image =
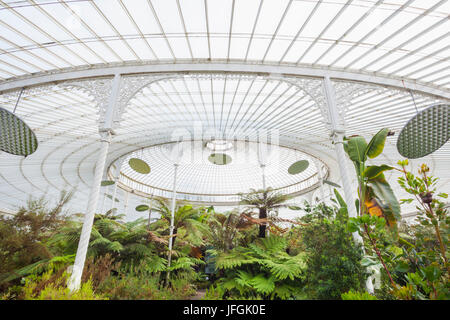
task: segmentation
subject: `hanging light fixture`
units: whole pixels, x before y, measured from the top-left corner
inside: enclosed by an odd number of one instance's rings
[[[288,173],[292,175],[295,175],[304,171],[309,167],[309,161],[305,160],[301,160],[292,164],[288,169]]]
[[[403,128],[400,133],[397,142],[397,151],[403,156],[410,159],[422,158],[436,151],[444,145],[450,139],[450,104],[440,103],[432,105],[419,113],[412,92],[410,91],[414,104],[416,108],[417,114],[410,119]]]
[[[27,156],[35,152],[38,146],[38,142],[34,133],[31,129],[25,122],[15,115],[15,112],[18,105],[24,89],[22,89],[18,97],[16,104],[12,113],[4,108],[0,107],[0,150],[14,155]]]

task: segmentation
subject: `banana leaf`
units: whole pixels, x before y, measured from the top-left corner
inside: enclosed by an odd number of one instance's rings
[[[364,170],[363,174],[365,178],[371,179],[375,178],[385,171],[395,169],[392,167],[387,165],[383,165],[379,166],[373,165],[375,166],[369,166]]]
[[[385,144],[386,138],[389,132],[389,128],[383,128],[385,129],[381,129],[378,133],[373,136],[366,149],[365,155],[371,159],[376,157],[380,154],[382,153]]]
[[[400,210],[400,205],[392,189],[389,184],[386,180],[383,173],[382,173],[374,179],[370,180],[370,185],[376,197],[380,200],[391,210],[388,211],[392,212],[393,217],[396,221],[401,219]],[[384,210],[387,214],[387,210]]]
[[[364,162],[366,159],[366,154],[367,144],[366,140],[362,137],[361,136],[357,136],[349,139],[348,143],[346,150],[351,160],[355,162],[360,163]]]

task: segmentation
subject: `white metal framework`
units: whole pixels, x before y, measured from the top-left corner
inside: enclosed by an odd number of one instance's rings
[[[97,65],[115,65],[131,62],[148,63],[218,61],[317,67],[382,74],[446,88],[450,88],[449,61],[449,2],[445,0],[273,0],[94,0],[73,1],[67,0],[41,0],[13,1],[1,0],[0,5],[0,81],[63,69],[88,68]]]
[[[71,210],[85,213],[85,226],[75,266],[83,268],[86,245],[94,212],[106,208],[118,207],[128,213],[145,198],[164,188],[167,197],[176,194],[189,200],[227,205],[235,200],[225,198],[260,184],[287,189],[291,185],[299,187],[287,193],[322,197],[329,188],[320,187],[323,178],[343,185],[348,203],[355,183],[354,175],[346,170],[342,150],[332,143],[341,142],[342,134],[360,134],[368,138],[385,126],[398,134],[409,118],[432,104],[450,102],[450,19],[450,1],[445,0],[44,0],[0,0],[0,105],[11,112],[21,96],[15,113],[34,130],[39,143],[37,151],[26,158],[0,153],[0,209],[8,211],[25,202],[30,195],[55,197],[62,189],[77,189]],[[202,143],[218,139],[256,143],[263,133],[277,138],[281,156],[281,172],[270,176],[270,159],[263,160],[255,152],[249,163],[239,165],[238,161],[221,167],[195,168],[180,163],[177,167],[177,189],[172,189],[174,163],[168,159],[166,164],[156,158],[161,147],[177,142],[180,134],[195,140],[200,126]],[[450,192],[450,147],[448,143],[434,153],[414,161],[413,165],[426,162],[440,180],[441,191]],[[144,155],[153,169],[147,177],[134,177],[123,160],[132,155]],[[385,151],[374,163],[394,164],[402,157],[397,153],[396,136],[388,138]],[[309,169],[302,174],[290,177],[283,171],[295,161],[306,158],[311,161]],[[404,196],[395,183],[396,173],[391,171],[388,176],[399,199]],[[116,185],[99,187],[101,179],[116,180]],[[79,273],[75,270],[73,287],[77,287]],[[139,180],[137,186],[125,179]],[[201,175],[210,169],[215,173]],[[105,196],[110,193],[112,204]]]

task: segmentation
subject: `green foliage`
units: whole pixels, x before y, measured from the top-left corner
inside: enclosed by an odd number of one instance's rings
[[[34,269],[38,269],[47,264],[58,263],[57,256],[61,255],[61,251],[56,248],[49,248],[47,242],[67,223],[67,219],[63,211],[63,207],[70,199],[73,194],[66,192],[62,192],[55,205],[51,206],[51,203],[43,198],[35,199],[31,198],[27,201],[27,205],[18,209],[18,212],[11,217],[0,216],[0,290],[5,290],[10,285],[17,284],[17,279],[28,274]]]
[[[358,184],[359,206],[358,211],[360,215],[371,213],[367,206],[374,201],[382,205],[377,208],[381,209],[383,217],[393,226],[396,221],[400,219],[400,206],[391,187],[385,178],[383,172],[394,169],[393,167],[387,165],[373,166],[367,166],[367,158],[375,158],[381,154],[384,148],[385,142],[390,129],[384,128],[372,137],[371,141],[367,144],[365,139],[360,136],[351,136],[344,144],[344,149],[353,162],[358,180]]]
[[[363,173],[368,179],[373,179],[377,177],[382,173],[385,171],[394,169],[393,167],[386,165],[377,166],[375,165],[371,165],[373,166],[368,166]]]
[[[403,199],[402,203],[411,203],[415,200],[419,203],[417,209],[419,213],[417,223],[400,225],[398,234],[392,234],[386,230],[384,218],[364,216],[350,219],[348,226],[350,231],[357,231],[370,242],[371,246],[363,260],[363,265],[383,267],[384,272],[380,275],[383,283],[377,294],[381,297],[391,299],[417,300],[434,299],[449,299],[448,264],[446,254],[448,243],[448,236],[447,210],[441,198],[436,190],[437,179],[427,175],[428,167],[424,165],[419,170],[420,177],[417,177],[407,170],[408,160],[398,161],[403,170],[403,176],[399,178],[399,183],[406,192],[412,195],[414,199]]]
[[[369,219],[369,215],[375,217],[379,216],[386,221],[388,226],[395,232],[396,230],[396,223],[401,219],[400,212],[400,205],[392,189],[384,176],[385,171],[395,169],[387,165],[373,166],[367,166],[367,158],[375,158],[381,154],[384,148],[386,139],[389,134],[389,129],[383,128],[372,137],[368,145],[362,136],[351,136],[344,145],[344,149],[353,163],[355,168],[358,184],[358,213],[360,217],[349,222],[349,229],[355,232],[357,231],[365,235],[366,242],[371,246],[375,259],[378,259],[390,280],[391,286],[395,288],[395,284],[383,258],[382,254],[379,247],[381,242],[377,239],[377,235],[371,235],[372,226],[376,225],[378,232],[379,221]],[[370,221],[371,225],[367,225]]]
[[[95,294],[93,290],[91,281],[88,281],[82,284],[80,289],[74,292],[70,292],[66,285],[68,278],[68,274],[64,273],[58,277],[51,279],[53,275],[53,270],[50,270],[39,276],[32,275],[26,278],[22,293],[23,295],[22,299],[27,300],[104,300],[105,298],[100,295]]]
[[[284,299],[293,298],[299,293],[299,285],[303,278],[303,272],[305,268],[304,257],[303,252],[291,257],[286,251],[287,247],[287,243],[286,239],[276,236],[272,236],[268,238],[262,238],[251,244],[247,247],[237,247],[227,252],[210,251],[214,254],[217,269],[221,272],[220,279],[216,284],[215,291],[219,290],[224,298],[267,299]]]
[[[376,291],[377,299],[449,299],[448,270],[446,255],[448,244],[448,215],[444,200],[448,196],[435,190],[437,179],[427,175],[427,167],[421,167],[420,176],[416,177],[405,169],[407,162],[401,162],[405,176],[398,182],[414,198],[401,200],[404,204],[418,201],[419,223],[414,225],[399,224],[398,234],[385,227],[388,221],[394,218],[394,199],[389,199],[392,191],[384,176],[384,172],[393,168],[385,165],[366,166],[365,161],[381,154],[387,133],[381,131],[368,145],[360,138],[352,137],[345,147],[355,161],[355,168],[362,174],[357,205],[361,215],[349,220],[347,216],[347,204],[336,189],[333,207],[322,203],[312,206],[307,203],[301,209],[307,214],[295,221],[282,220],[292,224],[277,235],[258,238],[258,226],[273,226],[279,208],[285,207],[287,197],[270,189],[255,191],[241,198],[247,207],[244,213],[233,211],[222,214],[214,212],[214,208],[194,207],[185,203],[177,203],[175,213],[174,247],[169,254],[168,244],[171,213],[169,202],[155,198],[154,211],[161,213],[161,218],[150,224],[146,218],[125,223],[114,211],[95,215],[80,291],[68,292],[66,269],[73,263],[81,231],[81,222],[62,215],[62,208],[70,197],[64,193],[56,207],[48,210],[48,203],[43,199],[30,201],[27,208],[21,208],[16,216],[11,218],[0,217],[0,285],[1,299],[187,299],[195,293],[196,285],[209,286],[203,299],[375,299],[364,291],[365,268],[382,268],[380,289]],[[380,205],[384,213],[380,216],[367,214],[367,199],[382,199]],[[367,243],[365,257],[353,241],[351,232],[359,232]],[[205,276],[203,256],[207,248],[207,255],[212,256],[215,273]],[[258,213],[259,220],[251,217],[251,213]],[[170,268],[168,262],[168,254],[172,255]]]
[[[398,161],[403,175],[398,180],[400,186],[409,194],[415,198],[403,199],[401,203],[411,203],[415,201],[418,214],[416,218],[417,224],[403,226],[403,233],[398,245],[402,247],[403,251],[399,257],[395,266],[398,276],[398,281],[403,285],[394,291],[394,295],[400,299],[450,299],[449,280],[449,266],[447,258],[448,250],[449,218],[447,209],[443,200],[447,198],[446,193],[439,193],[436,188],[438,179],[429,174],[430,169],[424,163],[418,171],[419,175],[417,176],[407,170],[408,160]]]
[[[372,159],[375,158],[381,154],[384,148],[385,142],[387,137],[389,133],[389,129],[387,128],[382,128],[378,133],[373,136],[367,147],[365,151],[366,156]]]
[[[360,290],[364,287],[364,283],[366,275],[364,268],[360,263],[362,257],[362,253],[359,246],[355,245],[351,233],[346,229],[347,217],[346,208],[331,207],[321,204],[305,216],[300,220],[308,223],[296,228],[291,237],[300,237],[303,244],[303,247],[307,254],[305,277],[305,291],[310,299],[339,299],[342,293],[346,292],[351,289]]]
[[[204,233],[207,238],[208,243],[212,245],[217,250],[226,252],[239,245],[245,243],[247,239],[245,231],[251,229],[254,225],[249,222],[241,215],[235,211],[222,214],[220,213],[215,213],[210,215],[207,221],[209,227],[207,231]]]
[[[44,259],[32,264],[5,274],[0,277],[0,283],[4,283],[18,279],[27,276],[31,274],[39,274],[49,270],[58,269],[64,266],[74,262],[75,258],[75,255],[67,255],[65,256],[58,256],[48,259]]]
[[[357,136],[356,137],[352,137],[348,142],[347,153],[348,154],[350,159],[355,162],[358,163],[364,163],[367,159],[366,151],[367,147],[367,143],[365,139],[363,137]]]
[[[55,209],[47,209],[47,202],[43,199],[29,201],[29,208],[21,208],[18,214],[12,218],[0,218],[0,232],[5,235],[0,241],[3,246],[0,254],[5,256],[5,260],[10,259],[12,264],[0,266],[7,271],[0,275],[0,280],[7,285],[2,288],[6,298],[24,299],[23,290],[27,289],[21,281],[29,281],[30,289],[34,282],[38,281],[39,292],[35,292],[26,298],[90,298],[88,292],[89,286],[102,293],[108,293],[107,297],[126,299],[131,297],[178,298],[185,298],[193,292],[193,283],[197,276],[196,271],[204,262],[200,259],[189,256],[191,249],[191,243],[203,243],[202,227],[207,225],[201,221],[206,221],[204,213],[187,205],[180,208],[177,222],[179,242],[174,248],[171,268],[167,268],[167,256],[168,220],[166,215],[149,226],[146,219],[141,219],[131,222],[123,222],[120,215],[115,215],[113,211],[95,215],[88,251],[88,255],[81,282],[90,284],[78,293],[68,295],[65,284],[53,275],[49,279],[45,278],[45,289],[41,296],[43,277],[48,277],[48,271],[59,273],[73,263],[81,231],[81,222],[60,216],[60,211],[69,198],[64,193]],[[173,274],[168,288],[160,288],[159,283],[170,270]],[[159,284],[143,283],[139,277],[145,272],[147,278]],[[143,291],[150,286],[154,289],[148,295]],[[20,244],[16,250],[10,243]],[[139,266],[139,276],[133,270]],[[144,289],[135,291],[141,284]],[[207,215],[212,210],[206,210]]]
[[[241,199],[240,202],[242,205],[247,206],[246,213],[250,214],[254,214],[253,210],[257,209],[258,219],[262,220],[270,218],[272,215],[277,216],[279,208],[289,207],[285,202],[291,198],[286,195],[276,191],[269,187],[270,188],[258,190],[251,189],[249,193],[244,194],[240,194]],[[266,235],[267,221],[261,221],[259,228],[259,237],[264,239]]]
[[[371,187],[376,199],[383,199],[384,203],[383,210],[384,217],[386,218],[387,222],[397,221],[401,219],[400,212],[400,205],[396,198],[394,193],[390,185],[385,178],[382,172],[375,177],[368,180],[371,182]]]
[[[207,287],[204,297],[203,296],[202,300],[221,300],[225,294],[226,293],[226,289],[222,286],[215,286],[213,285],[208,288]]]
[[[351,290],[347,292],[342,294],[341,296],[342,300],[378,300],[377,297],[372,295],[367,292],[359,292]]]
[[[182,272],[175,275],[170,279],[170,285],[166,287],[162,285],[160,274],[153,272],[149,265],[142,263],[142,264],[120,269],[118,275],[108,277],[99,286],[98,291],[104,296],[112,300],[169,300],[186,299],[195,293],[194,287],[192,284],[192,274],[187,274],[186,272]]]

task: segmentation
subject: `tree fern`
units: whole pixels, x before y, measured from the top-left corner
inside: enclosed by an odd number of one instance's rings
[[[221,253],[214,257],[215,265],[216,263],[216,268],[221,269],[229,269],[241,266],[245,264],[252,264],[258,261],[252,256],[252,252],[246,248],[238,247],[228,253]]]
[[[225,270],[225,278],[221,279],[221,284],[226,285],[225,289],[232,295],[237,293],[244,298],[281,298],[291,297],[296,293],[291,288],[295,282],[301,283],[305,269],[306,269],[304,252],[291,257],[286,251],[287,241],[283,238],[274,236],[269,238],[260,239],[246,247],[237,247],[227,252],[218,252],[214,250],[209,250],[215,257],[216,267],[220,270]],[[278,287],[283,287],[281,290],[275,291]]]
[[[158,272],[165,271],[167,266],[167,259],[160,257],[156,255],[152,255],[154,256],[149,257],[146,259],[145,260],[147,268],[150,272]]]
[[[304,254],[299,254],[300,257],[291,257],[286,254],[286,257],[275,259],[270,260],[266,259],[262,262],[278,280],[283,280],[287,278],[294,280],[295,278],[300,276],[306,267],[304,262],[302,258]]]
[[[65,256],[57,256],[50,259],[44,259],[37,262],[24,267],[7,274],[2,275],[0,278],[0,283],[2,283],[10,281],[27,276],[31,274],[39,274],[48,270],[57,268],[74,262],[75,255],[67,255]]]
[[[204,260],[203,262],[202,260],[190,257],[181,257],[176,260],[173,263],[169,269],[172,271],[172,270],[187,269],[191,269],[191,267],[192,267],[199,264],[204,264]]]
[[[253,288],[258,292],[264,294],[268,294],[272,292],[275,288],[275,280],[273,276],[267,277],[266,275],[262,274],[258,274],[251,279],[250,282]]]
[[[235,279],[236,283],[241,286],[244,287],[251,287],[252,285],[251,280],[252,282],[253,276],[251,273],[243,271],[244,270],[238,270],[237,272],[237,276]]]

